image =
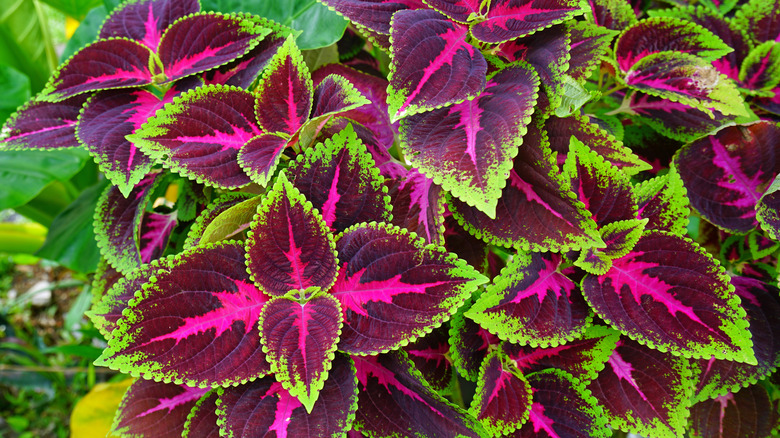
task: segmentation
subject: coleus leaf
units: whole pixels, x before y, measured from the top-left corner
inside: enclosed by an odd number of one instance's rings
[[[144,265],[120,277],[106,292],[103,296],[87,313],[94,325],[108,340],[118,327],[117,322],[122,316],[124,310],[128,308],[135,295],[158,269],[170,267],[173,257],[166,257]]]
[[[570,56],[568,74],[577,81],[582,81],[588,78],[593,71],[600,65],[601,59],[611,47],[611,42],[618,32],[586,21],[576,21],[567,23],[571,37],[569,56]]]
[[[466,23],[471,21],[484,14],[482,0],[424,0],[427,5],[457,22]]]
[[[167,247],[170,237],[178,223],[176,212],[169,214],[148,213],[143,216],[138,235],[138,243],[141,261],[143,263],[148,263],[156,259],[162,255]]]
[[[683,182],[677,170],[673,166],[668,173],[642,182],[633,187],[638,209],[636,218],[648,218],[645,230],[662,230],[681,235],[685,232],[690,214],[689,202]]]
[[[453,377],[453,368],[449,350],[449,335],[447,325],[442,325],[427,335],[403,347],[404,351],[425,379],[425,382],[435,391],[442,393],[448,391],[454,382]]]
[[[617,40],[615,48],[615,55],[618,65],[624,72],[628,72],[641,59],[652,54],[667,51],[690,54],[709,61],[720,58],[733,50],[708,30],[696,23],[670,17],[652,17],[640,21],[624,30]]]
[[[393,121],[415,114],[475,97],[485,88],[485,78],[487,71],[487,63],[480,51],[466,41],[469,29],[465,26],[452,22],[434,10],[400,10],[392,16],[392,41],[388,96],[389,113]]]
[[[488,432],[495,436],[505,435],[513,432],[524,424],[528,420],[532,401],[532,389],[526,378],[519,372],[515,366],[507,362],[500,350],[495,350],[485,358],[481,367],[476,390],[470,406],[470,411],[482,424]]]
[[[217,403],[218,422],[221,436],[243,436],[247,435],[269,437],[300,437],[313,436],[332,437],[343,436],[352,425],[358,403],[358,390],[355,365],[348,356],[338,353],[333,360],[332,369],[320,392],[319,398],[309,414],[301,402],[284,389],[282,385],[269,376],[235,387],[219,388],[219,399]]]
[[[136,131],[159,109],[165,104],[173,100],[175,93],[173,88],[161,99],[148,91],[140,89],[131,91],[102,91],[91,96],[81,113],[76,131],[80,143],[87,147],[101,170],[112,183],[119,188],[123,195],[128,196],[133,188],[151,169],[154,163],[131,142],[125,138]]]
[[[101,249],[101,253],[118,271],[126,273],[138,267],[143,263],[140,244],[140,230],[145,211],[152,195],[159,174],[151,174],[136,184],[126,199],[122,194],[118,186],[110,186],[106,188],[96,206],[94,228],[98,245]]]
[[[476,22],[471,26],[470,32],[475,39],[488,43],[499,43],[528,35],[569,19],[584,12],[578,5],[577,1],[569,0],[495,0],[490,3],[490,7],[484,20]]]
[[[569,152],[563,167],[563,173],[571,180],[571,190],[578,194],[578,199],[583,202],[598,226],[603,226],[612,222],[636,218],[637,212],[636,201],[633,195],[632,187],[626,175],[576,138],[570,140]]]
[[[209,224],[205,226],[200,233],[201,236],[198,244],[212,243],[231,238],[249,229],[251,222],[257,211],[257,208],[263,200],[263,196],[256,196],[248,198],[244,197],[232,198],[237,200],[237,203],[230,202],[229,199],[222,198],[219,209],[221,212],[214,217]],[[212,213],[217,213],[213,209]]]
[[[645,170],[649,170],[651,166],[640,158],[636,154],[613,135],[598,125],[589,116],[574,114],[568,117],[559,117],[552,115],[545,119],[542,126],[544,134],[539,133],[539,128],[533,124],[528,133],[535,139],[542,135],[548,135],[549,143],[553,151],[557,153],[558,164],[562,165],[568,155],[572,137],[576,138],[601,156],[607,161],[621,169],[624,173],[630,176]],[[532,140],[528,140],[535,143],[545,140]]]
[[[490,276],[497,275],[501,268],[501,266],[493,272],[489,272],[490,265],[489,261],[490,252],[487,243],[477,238],[464,229],[450,213],[444,220],[444,245],[447,250],[456,254],[472,266],[481,271],[486,273]]]
[[[660,133],[675,140],[686,142],[695,140],[717,129],[734,120],[735,116],[727,116],[716,110],[709,114],[693,106],[678,102],[670,101],[664,98],[637,92],[630,95],[627,105],[626,112],[641,118],[642,122],[651,126]]]
[[[612,265],[612,260],[626,255],[635,245],[640,238],[648,221],[647,219],[628,219],[626,220],[611,222],[601,228],[600,231],[601,237],[607,247],[603,248],[591,248],[582,250],[578,258],[573,264],[594,275],[603,275],[607,273]]]
[[[257,322],[262,308],[268,299],[252,284],[244,264],[245,253],[240,243],[227,242],[218,244],[192,248],[177,255],[169,267],[157,271],[124,312],[106,350],[97,363],[137,376],[170,382],[174,381],[200,387],[234,385],[268,374],[270,370],[260,344],[260,336]]]
[[[496,208],[496,218],[492,219],[482,212],[456,199],[451,200],[450,205],[454,217],[472,234],[493,245],[512,247],[525,251],[562,251],[600,245],[596,224],[584,206],[570,189],[568,182],[560,175],[549,145],[543,137],[539,136],[534,141],[528,142],[520,148]]]
[[[111,288],[121,279],[125,276],[111,266],[106,259],[101,257],[95,272],[93,279],[91,283],[92,301],[93,308],[101,301],[107,292]]]
[[[404,154],[412,165],[463,202],[475,207],[490,217],[494,217],[496,206],[514,157],[523,141],[522,137],[531,118],[539,87],[539,78],[525,62],[517,62],[488,77],[485,89],[474,99],[403,119],[400,128],[400,135]]]
[[[198,245],[206,230],[219,215],[236,205],[252,197],[252,195],[239,192],[229,192],[215,199],[205,207],[201,213],[196,218],[189,231],[184,244],[184,250]],[[216,232],[219,226],[217,223],[213,228]],[[253,216],[256,210],[252,212]]]
[[[420,0],[319,0],[323,3],[348,19],[352,22],[375,33],[389,35],[391,30],[390,28],[391,18],[397,11],[408,9],[417,9],[426,7],[424,3]]]
[[[217,85],[208,85],[187,92],[177,97],[159,111],[128,139],[149,156],[179,174],[207,185],[223,188],[237,188],[248,184],[250,180],[239,166],[237,160],[238,150],[253,137],[262,134],[255,116],[255,96],[239,88]]]
[[[187,15],[200,11],[200,3],[196,0],[184,0],[175,2],[166,0],[137,0],[124,2],[114,9],[102,25],[98,34],[99,39],[114,37],[126,37],[141,43],[151,50],[156,51],[163,33],[176,20]]]
[[[255,110],[259,126],[265,132],[275,132],[292,134],[296,131],[308,120],[312,107],[313,84],[308,68],[304,62],[300,51],[294,43],[294,37],[288,36],[284,43],[268,63],[255,91],[257,98],[255,102]]]
[[[137,379],[128,389],[120,403],[112,428],[113,432],[124,437],[142,437],[152,435],[168,438],[181,437],[188,414],[198,401],[208,390],[207,388],[188,387],[180,384],[156,382],[152,380]]]
[[[529,420],[517,431],[507,436],[511,438],[528,437],[551,438],[556,438],[565,436],[575,438],[604,438],[612,436],[612,432],[609,428],[601,407],[582,382],[563,370],[552,369],[533,373],[526,377],[533,391],[533,402],[530,408]]]
[[[308,132],[317,132],[328,120],[337,115],[344,117],[351,110],[359,108],[370,103],[347,79],[337,74],[331,74],[322,79],[315,88],[312,99],[313,105],[310,119],[304,126],[299,134],[300,142],[307,145],[311,143],[310,138],[315,138]]]
[[[587,327],[580,338],[559,346],[546,348],[526,346],[504,342],[502,348],[507,357],[512,360],[516,367],[526,375],[552,368],[565,371],[584,383],[590,382],[601,372],[618,341],[620,333],[613,329],[598,325]]]
[[[576,284],[560,272],[561,257],[555,254],[545,253],[535,253],[527,254],[519,253],[514,255],[509,263],[485,290],[466,315],[487,330],[505,340],[518,344],[547,347],[560,345],[579,337],[590,323],[592,314],[579,292]]]
[[[464,379],[476,382],[478,378],[481,365],[491,350],[491,347],[497,346],[502,342],[499,338],[483,328],[469,318],[465,318],[464,314],[472,306],[468,301],[453,317],[450,322],[450,354],[455,368]]]
[[[747,2],[737,11],[733,19],[735,25],[739,29],[747,34],[756,45],[760,44],[767,41],[777,41],[780,36],[780,16],[777,12],[780,4],[777,0],[764,1],[758,0],[752,0]]]
[[[246,243],[247,257],[246,265],[253,280],[264,292],[272,296],[282,296],[294,290],[303,292],[311,288],[329,289],[336,279],[337,262],[333,238],[321,216],[304,197],[287,179],[284,174],[280,174],[272,190],[264,197],[250,226],[250,234]]]
[[[709,62],[688,53],[667,51],[650,54],[639,59],[625,74],[625,83],[631,88],[676,102],[692,106],[710,115],[715,109],[725,115],[745,115],[745,110],[739,93],[733,82],[726,80]]]
[[[734,393],[762,379],[772,373],[780,363],[780,291],[777,287],[752,278],[735,276],[731,280],[746,312],[750,324],[749,329],[752,336],[754,353],[757,361],[756,365],[713,359],[698,359],[698,365],[703,370],[696,388],[695,402],[725,396],[730,392]]]
[[[777,192],[780,190],[780,175],[778,175],[767,189],[760,199],[756,207],[756,218],[762,228],[767,234],[771,238],[775,240],[780,240],[780,213],[780,193]]]
[[[691,407],[690,430],[691,436],[720,438],[735,437],[747,437],[754,438],[772,436],[772,432],[777,430],[778,424],[777,403],[763,385],[757,384],[735,393],[728,393],[713,400],[709,400],[698,403]]]
[[[345,322],[338,348],[346,353],[363,355],[384,352],[400,347],[428,333],[449,319],[479,285],[487,280],[474,269],[439,246],[429,245],[422,239],[410,234],[407,230],[384,224],[369,223],[350,227],[337,237],[336,244],[340,267],[337,280],[331,291],[341,304]]]
[[[750,90],[769,90],[777,86],[780,81],[780,43],[773,41],[767,41],[750,51],[743,63],[740,69],[739,78],[741,85]]]
[[[218,399],[218,390],[213,388],[199,399],[188,415],[183,428],[181,438],[219,438],[219,428],[217,424],[218,418],[216,411],[217,408],[216,403]]]
[[[7,120],[0,131],[0,146],[5,150],[38,149],[54,149],[74,147],[79,145],[75,134],[79,114],[89,95],[84,94],[57,102],[31,101],[23,105],[12,115]]]
[[[251,50],[266,35],[272,30],[260,26],[252,20],[248,19],[241,15],[226,15],[215,13],[195,13],[177,20],[167,28],[161,38],[157,51],[165,76],[165,82],[169,82],[228,63],[242,56]]]
[[[39,99],[53,102],[60,101],[79,94],[91,91],[115,88],[139,87],[153,83],[155,75],[161,72],[150,70],[154,53],[142,44],[126,38],[110,38],[99,40],[90,44],[80,50],[59,67],[40,94]]]
[[[307,412],[311,413],[330,370],[342,326],[341,308],[338,301],[330,295],[322,294],[301,302],[283,297],[272,298],[263,308],[259,321],[261,340],[276,379],[289,394],[297,398],[304,406]]]
[[[343,130],[324,142],[308,149],[291,164],[286,172],[292,183],[321,214],[326,225],[334,233],[341,232],[352,224],[370,221],[390,221],[392,211],[389,197],[373,158],[350,125]]]
[[[392,202],[392,224],[409,230],[424,238],[426,242],[438,245],[444,245],[444,211],[445,207],[443,191],[422,173],[412,167],[402,180],[394,182],[389,192]]]
[[[265,133],[252,138],[245,143],[238,152],[237,159],[239,165],[252,181],[262,186],[266,186],[271,179],[282,157],[282,154],[287,147],[290,139],[287,135],[274,133]]]
[[[645,347],[625,338],[621,338],[603,370],[599,374],[587,387],[597,399],[604,409],[604,413],[613,428],[632,433],[661,438],[682,436],[689,412],[689,398],[692,393],[691,368],[687,359],[675,356]]]
[[[370,103],[349,111],[342,113],[341,116],[359,123],[369,129],[376,137],[380,145],[386,149],[392,147],[399,125],[391,123],[387,103],[387,91],[388,83],[386,79],[362,72],[342,64],[328,64],[314,71],[311,76],[316,86],[327,76],[334,74],[345,78],[365,97],[370,101]]]
[[[377,356],[354,356],[357,372],[359,393],[358,408],[353,428],[370,436],[413,436],[432,437],[445,436],[480,437],[485,433],[479,422],[432,390],[425,384],[422,377],[405,354],[399,351]]]
[[[780,171],[780,163],[772,146],[780,137],[780,128],[775,124],[764,120],[752,124],[731,126],[721,129],[716,133],[691,143],[682,148],[674,158],[674,164],[686,187],[691,204],[695,208],[710,222],[733,233],[744,233],[754,228],[757,224],[755,209],[764,189]]]
[[[753,232],[747,235],[748,244],[752,258],[755,260],[763,259],[775,253],[780,247],[780,243],[766,237],[761,232]]]
[[[622,31],[632,25],[637,23],[637,16],[629,1],[625,0],[588,0],[591,11],[584,16],[588,21],[606,29],[618,31]]]
[[[660,231],[652,231],[642,236],[631,251],[623,257],[613,260],[612,268],[602,276],[587,276],[582,282],[583,294],[591,306],[601,318],[617,329],[643,344],[661,351],[692,358],[707,358],[711,357],[755,364],[744,311],[722,267],[702,248],[689,239]]]

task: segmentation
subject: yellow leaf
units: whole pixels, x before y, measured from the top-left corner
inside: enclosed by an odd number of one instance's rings
[[[71,415],[70,429],[72,438],[118,437],[117,435],[109,434],[117,408],[128,387],[133,383],[134,379],[129,378],[115,383],[102,383],[98,384],[76,404]]]

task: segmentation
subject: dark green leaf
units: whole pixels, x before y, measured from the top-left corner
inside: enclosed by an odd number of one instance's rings
[[[44,246],[35,255],[55,261],[73,270],[86,273],[96,269],[100,257],[93,229],[93,217],[99,197],[108,184],[108,180],[103,180],[85,191],[55,219],[51,226]]]
[[[44,189],[50,183],[56,181],[66,181],[78,172],[89,158],[88,152],[79,149],[69,149],[54,151],[0,151],[0,204],[0,210],[20,206],[30,201]]]
[[[43,16],[38,3],[27,0],[5,0],[0,7],[0,64],[10,65],[29,76],[32,85],[32,89],[36,92],[43,87],[56,63],[56,56],[45,27],[42,23]]]
[[[7,118],[21,105],[27,101],[31,95],[31,91],[30,80],[28,76],[13,67],[6,65],[0,65],[0,90],[3,90],[3,97],[0,101],[0,124],[4,123]]]
[[[98,6],[89,11],[86,16],[67,43],[63,52],[60,56],[61,63],[69,58],[78,50],[96,39],[100,28],[105,20],[107,15],[107,10],[105,6]]]
[[[78,20],[82,20],[92,8],[102,5],[102,0],[41,0],[46,3],[69,16]]]

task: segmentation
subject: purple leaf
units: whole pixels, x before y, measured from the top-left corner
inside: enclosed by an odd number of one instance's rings
[[[348,127],[323,143],[308,149],[288,168],[287,172],[293,184],[322,215],[323,220],[333,233],[341,232],[353,224],[372,221],[388,221],[391,217],[391,208],[387,190],[372,158],[351,127]]]
[[[586,21],[578,21],[568,26],[571,36],[569,68],[568,73],[571,77],[578,81],[586,80],[593,71],[600,65],[602,56],[606,55],[607,51],[611,48],[611,43],[617,32],[594,24]]]
[[[586,207],[599,227],[618,221],[636,218],[637,212],[636,201],[632,190],[632,186],[627,176],[616,167],[575,138],[572,138],[566,161],[563,167],[563,173],[570,178],[572,191],[576,192],[579,200],[584,203]]]
[[[692,106],[651,95],[636,92],[631,94],[628,104],[629,112],[641,116],[641,120],[666,136],[684,142],[692,141],[721,127],[734,120],[735,116],[725,116],[719,111],[713,111],[711,115]]]
[[[718,438],[745,437],[755,438],[772,436],[772,432],[777,430],[778,424],[777,402],[764,386],[757,384],[735,393],[729,393],[712,400],[707,400],[696,404],[691,408],[690,431],[695,436]]]
[[[343,117],[351,110],[359,108],[370,103],[361,93],[354,88],[350,81],[343,77],[336,74],[332,74],[324,78],[319,82],[314,90],[313,99],[313,107],[311,115],[311,123],[316,122],[321,123],[335,115],[339,115]]]
[[[412,165],[463,202],[475,207],[489,216],[494,217],[497,202],[506,183],[506,176],[512,165],[512,160],[520,146],[536,102],[539,80],[533,69],[522,61],[508,66],[490,77],[484,90],[474,99],[443,108],[409,117],[402,121],[400,131],[404,154]]]
[[[286,135],[281,135],[274,133],[265,133],[252,138],[245,143],[241,148],[238,153],[237,159],[240,166],[249,177],[256,183],[262,186],[266,186],[273,176],[275,171],[290,140]]]
[[[687,53],[711,61],[719,58],[732,51],[730,47],[726,46],[722,41],[705,28],[695,23],[669,17],[651,17],[638,22],[627,29],[621,34],[616,43],[615,54],[619,67],[624,71],[629,71],[641,58],[664,51],[672,51],[680,53]]]
[[[59,102],[31,101],[19,108],[5,123],[0,131],[0,145],[4,150],[25,149],[56,149],[80,146],[75,134],[79,114],[88,97],[85,93]]]
[[[607,161],[619,168],[627,175],[633,175],[642,171],[651,169],[650,165],[637,156],[634,152],[606,130],[596,124],[594,119],[584,115],[574,114],[569,117],[561,118],[553,115],[547,118],[544,122],[543,128],[548,137],[552,150],[557,153],[558,163],[562,165],[568,155],[571,140],[572,136],[579,140],[601,156]],[[532,124],[527,135],[539,136],[538,131]],[[532,141],[530,136],[526,142],[534,145],[538,141]]]
[[[158,258],[164,253],[171,235],[178,222],[177,217],[175,213],[170,214],[146,213],[143,218],[138,236],[138,243],[141,261],[143,263],[148,263]]]
[[[569,19],[584,12],[578,6],[576,1],[568,0],[495,0],[491,2],[485,21],[477,22],[471,26],[471,33],[475,39],[488,43],[498,43],[525,36]]]
[[[310,414],[327,377],[342,327],[341,310],[338,301],[329,295],[323,293],[305,302],[297,302],[284,297],[274,298],[265,305],[260,316],[261,339],[276,380],[293,396],[299,400]]]
[[[358,407],[355,420],[355,429],[369,436],[440,436],[479,437],[485,433],[480,424],[460,408],[450,403],[423,383],[422,377],[405,354],[397,352],[375,356],[353,356],[357,369],[359,394]]]
[[[441,326],[429,334],[403,347],[403,350],[414,364],[416,369],[420,371],[426,382],[433,390],[441,393],[449,390],[451,385],[454,384],[453,377],[453,368],[449,352],[449,334],[446,326]]]
[[[496,209],[496,218],[492,219],[480,211],[456,199],[452,200],[451,207],[456,218],[471,233],[491,244],[515,248],[527,251],[567,251],[601,244],[596,225],[589,213],[571,190],[567,181],[560,175],[549,146],[540,142],[529,142],[519,149],[509,176],[507,185],[503,190]]]
[[[138,129],[165,104],[172,101],[175,92],[171,91],[161,100],[149,91],[141,89],[130,91],[105,91],[94,94],[87,102],[80,116],[76,133],[81,143],[86,146],[105,175],[119,188],[123,195],[127,196],[133,188],[152,168],[153,162],[131,142],[125,138]]]
[[[748,1],[747,3],[738,10],[733,20],[736,27],[750,37],[753,42],[757,45],[767,41],[778,41],[780,38],[780,15],[778,11],[780,8],[780,1],[776,0],[768,0],[756,1]]]
[[[625,256],[635,245],[641,236],[648,221],[647,219],[628,219],[624,220],[611,222],[601,227],[600,231],[601,237],[606,245],[606,248],[590,248],[582,251],[574,264],[589,273],[595,275],[605,275],[611,267],[613,259]]]
[[[525,345],[549,347],[560,345],[580,337],[592,318],[592,314],[573,281],[560,272],[561,256],[548,253],[534,253],[528,254],[518,253],[485,290],[466,315],[489,331],[508,341]]]
[[[404,179],[394,184],[389,191],[392,201],[392,224],[409,230],[424,238],[426,242],[438,245],[444,244],[444,191],[423,174],[412,167]]]
[[[686,187],[691,204],[708,221],[733,233],[744,233],[754,228],[757,224],[755,208],[765,188],[780,171],[780,161],[777,157],[773,145],[780,141],[780,128],[773,123],[762,121],[747,125],[741,125],[726,127],[714,134],[691,143],[682,148],[675,158],[674,163]]]
[[[646,436],[662,437],[681,436],[685,429],[689,406],[688,400],[692,393],[691,368],[686,359],[644,347],[626,338],[622,338],[597,378],[587,386],[603,407],[606,417],[613,428]]]
[[[439,247],[426,245],[424,240],[410,236],[406,230],[383,224],[370,223],[351,227],[338,236],[336,244],[340,267],[338,277],[331,291],[341,304],[345,319],[338,350],[354,354],[375,354],[397,348],[430,332],[450,318],[485,278],[461,260]]]
[[[625,0],[588,0],[591,11],[589,11],[592,15],[588,16],[588,20],[600,27],[610,30],[622,31],[632,25],[637,23],[637,14],[633,9],[629,1]]]
[[[643,182],[634,186],[634,191],[638,209],[637,218],[648,218],[648,222],[645,226],[645,230],[657,230],[668,231],[674,234],[681,235],[685,233],[690,215],[689,201],[681,177],[673,167],[667,174]]]
[[[97,363],[132,374],[165,381],[180,381],[195,386],[235,385],[267,374],[270,370],[261,347],[258,320],[262,307],[268,300],[251,282],[244,264],[245,253],[240,243],[228,242],[220,244],[193,248],[178,255],[169,268],[158,270],[118,322],[120,329],[114,333],[106,350]]]
[[[482,15],[481,6],[483,2],[479,0],[426,0],[427,5],[455,21],[466,23],[479,16]]]
[[[776,87],[780,81],[780,44],[774,41],[767,41],[754,49],[749,53],[741,67],[739,75],[739,79],[744,87],[753,90],[762,90],[766,91]]]
[[[420,0],[320,0],[325,4],[354,23],[366,28],[374,33],[389,35],[391,18],[395,12],[407,9],[418,9],[428,7]]]
[[[467,303],[459,312],[455,314],[450,322],[450,352],[455,368],[463,378],[475,382],[477,381],[481,365],[490,351],[501,343],[499,338],[481,327],[469,318],[465,318],[463,312],[471,305]]]
[[[702,401],[726,395],[730,392],[736,392],[770,375],[780,363],[780,291],[777,287],[752,278],[735,276],[731,280],[746,312],[750,325],[749,329],[752,335],[753,349],[758,365],[753,365],[711,358],[697,360],[698,364],[702,371],[695,393],[695,401]]]
[[[771,239],[780,240],[780,206],[780,193],[777,192],[780,188],[780,177],[775,177],[775,179],[760,199],[756,207],[756,217],[761,227]]]
[[[291,135],[297,131],[309,118],[312,108],[313,85],[308,68],[304,62],[300,51],[295,44],[293,36],[289,36],[274,56],[268,63],[255,91],[257,97],[255,107],[258,123],[265,132],[277,132]]]
[[[528,420],[532,401],[532,388],[524,376],[501,354],[500,350],[495,350],[486,358],[481,367],[475,394],[469,409],[482,424],[488,432],[495,436],[508,435],[518,429]]]
[[[388,81],[383,78],[361,72],[342,64],[328,64],[314,71],[312,77],[316,87],[327,75],[335,74],[343,77],[349,81],[370,103],[344,113],[340,115],[357,122],[369,129],[376,137],[380,145],[386,149],[392,147],[398,128],[398,124],[392,124],[388,113],[387,94]]]
[[[229,436],[254,436],[268,438],[330,436],[340,436],[350,429],[357,408],[358,390],[355,375],[355,366],[348,356],[337,353],[333,361],[333,365],[328,378],[324,383],[318,400],[309,414],[299,401],[270,376],[235,387],[219,388],[218,412],[221,434]]]
[[[266,35],[272,30],[259,26],[254,22],[239,15],[224,15],[213,13],[195,13],[177,20],[167,28],[161,39],[157,50],[167,82],[172,81],[217,67],[232,61],[248,53]]]
[[[687,239],[663,231],[651,231],[643,236],[626,256],[613,261],[613,266],[604,276],[587,276],[583,281],[583,294],[597,314],[612,326],[647,346],[687,357],[728,359],[755,364],[745,313],[729,284],[729,279],[720,265],[701,247]]]
[[[159,0],[139,0],[141,1],[124,2],[113,11],[103,24],[98,35],[100,39],[115,37],[126,37],[141,43],[151,50],[156,52],[163,33],[173,22],[182,17],[200,11],[200,6],[198,0],[183,0],[179,1]]]
[[[457,103],[476,96],[485,88],[485,77],[487,70],[487,64],[480,51],[466,41],[468,27],[450,21],[436,11],[430,10],[401,10],[393,16],[391,58],[388,97],[389,112],[393,121],[415,114],[453,103]]]
[[[114,38],[103,40],[99,40],[84,47],[59,67],[38,98],[48,101],[59,101],[85,92],[106,89],[136,87],[151,84],[156,73],[149,70],[152,53],[145,46],[132,40],[121,38]]]
[[[140,251],[140,232],[142,220],[156,180],[159,174],[150,174],[136,185],[125,199],[118,186],[109,186],[102,195],[96,207],[94,227],[98,245],[101,249],[101,253],[119,272],[128,272],[138,267],[143,263]]]
[[[219,438],[219,427],[217,424],[218,416],[216,412],[217,407],[216,403],[218,399],[218,389],[212,389],[199,400],[196,403],[188,415],[181,438]]]
[[[222,188],[237,188],[248,184],[251,180],[241,169],[237,161],[238,150],[252,138],[263,133],[259,127],[254,113],[255,99],[253,94],[234,87],[210,85],[189,91],[175,98],[132,135],[127,138],[148,155],[181,175],[205,184]]]
[[[264,198],[250,227],[250,235],[246,243],[247,253],[247,260],[246,264],[254,282],[261,287],[264,292],[272,296],[281,296],[290,291],[296,290],[302,292],[314,286],[327,291],[336,279],[337,263],[333,238],[321,216],[295,187],[281,174],[273,188]]]
[[[508,438],[520,438],[527,437],[550,438],[568,437],[575,438],[606,438],[612,436],[612,432],[609,428],[602,409],[598,406],[597,401],[590,393],[581,382],[565,371],[559,370],[547,370],[528,375],[527,379],[533,390],[533,403],[530,408],[529,420],[517,431],[508,435]]]
[[[159,383],[151,380],[137,379],[128,389],[120,403],[116,417],[114,421],[113,432],[122,436],[133,437],[140,437],[152,435],[164,438],[177,438],[182,436],[187,416],[198,401],[208,390],[207,388],[196,388],[170,383]]]
[[[544,348],[538,348],[503,342],[503,351],[525,375],[552,368],[565,371],[583,382],[591,382],[604,367],[619,338],[619,332],[603,326],[594,325],[587,328],[581,338],[556,347]]]

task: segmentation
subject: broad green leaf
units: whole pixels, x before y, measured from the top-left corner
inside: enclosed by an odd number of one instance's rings
[[[62,53],[58,59],[62,62],[68,59],[81,48],[90,43],[96,39],[99,31],[108,14],[105,6],[99,6],[89,11],[67,43]]]
[[[93,216],[99,198],[108,182],[104,180],[84,191],[76,200],[54,219],[44,244],[35,255],[44,258],[55,261],[73,270],[84,273],[92,272],[96,270],[100,255],[93,228]]]
[[[236,12],[247,11],[303,32],[295,42],[301,50],[310,50],[328,46],[339,40],[343,34],[347,24],[346,20],[316,0],[288,0],[280,1],[258,0],[201,0],[202,10],[211,10],[223,12]]]
[[[26,74],[30,77],[32,88],[36,92],[43,87],[56,63],[56,56],[47,30],[43,13],[39,3],[35,1],[25,0],[5,0],[0,7],[0,64],[9,65]]]
[[[0,90],[3,90],[3,97],[0,101],[0,124],[4,123],[7,118],[20,106],[26,102],[31,97],[31,86],[29,77],[13,67],[6,65],[0,65]]]
[[[77,149],[56,151],[0,151],[0,204],[0,210],[20,206],[30,201],[37,195],[49,184],[55,181],[65,181],[69,179],[82,169],[89,157],[85,151]]]
[[[82,20],[92,8],[100,6],[103,4],[102,0],[41,0],[45,3],[73,18],[77,20]]]

